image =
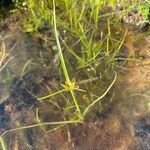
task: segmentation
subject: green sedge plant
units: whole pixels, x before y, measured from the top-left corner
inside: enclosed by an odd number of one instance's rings
[[[55,4],[54,0],[53,1],[53,7],[54,23],[54,29],[56,41],[59,53],[61,64],[61,65],[65,79],[65,84],[62,84],[63,89],[53,93],[45,96],[43,97],[38,98],[38,100],[43,101],[41,100],[45,100],[56,95],[60,94],[64,92],[70,92],[71,95],[74,102],[74,104],[78,113],[78,120],[83,121],[86,114],[96,102],[103,98],[110,89],[116,80],[116,74],[114,79],[113,81],[104,94],[93,102],[88,106],[87,107],[83,112],[81,111],[79,103],[76,97],[75,91],[78,90],[82,92],[84,90],[78,88],[80,87],[76,84],[76,82],[75,78],[71,80],[70,79],[70,78],[66,65],[64,57],[62,51],[60,43],[59,38],[57,27],[56,16],[55,8]]]
[[[104,97],[109,91],[115,82],[117,77],[117,75],[115,75],[115,77],[111,84],[110,85],[104,93],[90,104],[82,111],[81,112],[80,106],[76,97],[75,91],[77,90],[82,91],[76,83],[75,80],[76,79],[70,80],[70,78],[65,62],[61,47],[58,34],[56,20],[55,4],[54,0],[53,1],[53,20],[55,36],[57,45],[59,52],[62,69],[66,80],[64,85],[62,85],[63,87],[63,89],[59,91],[43,97],[37,99],[40,100],[40,101],[56,95],[59,94],[61,94],[63,92],[70,92],[71,95],[74,102],[74,104],[78,114],[78,118],[75,120],[64,121],[54,122],[48,122],[44,123],[39,120],[39,117],[37,117],[39,121],[37,122],[40,122],[36,124],[23,127],[12,129],[5,131],[0,137],[1,148],[4,150],[8,149],[4,141],[4,135],[8,133],[17,131],[31,128],[38,127],[44,127],[47,125],[62,125],[67,124],[82,123],[84,119],[84,118],[94,105]]]

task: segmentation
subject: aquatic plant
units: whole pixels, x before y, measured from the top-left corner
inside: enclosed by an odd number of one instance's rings
[[[25,32],[37,32],[41,28],[47,26],[51,29],[55,39],[59,57],[61,65],[60,66],[62,73],[64,77],[63,84],[61,84],[62,89],[44,96],[37,98],[37,100],[42,101],[48,101],[52,97],[65,93],[70,93],[72,99],[67,99],[65,110],[66,112],[71,113],[69,117],[67,116],[68,120],[53,122],[42,122],[38,115],[38,109],[36,113],[37,124],[26,126],[8,130],[3,133],[0,137],[0,141],[2,149],[5,150],[7,149],[4,143],[3,137],[8,133],[20,130],[37,127],[41,127],[43,128],[47,125],[64,125],[69,124],[82,123],[89,112],[93,109],[95,105],[103,99],[110,90],[114,84],[117,78],[117,74],[114,72],[117,59],[118,60],[124,60],[127,58],[120,58],[118,57],[123,44],[126,37],[127,32],[119,39],[114,39],[113,35],[117,33],[117,31],[112,31],[113,22],[112,14],[122,13],[126,13],[132,8],[128,6],[123,9],[123,10],[112,13],[105,12],[101,14],[102,7],[103,8],[110,5],[112,9],[115,9],[118,0],[105,0],[101,1],[93,0],[83,0],[79,1],[67,0],[54,1],[48,0],[44,1],[44,0],[39,1],[31,0],[22,1],[14,0],[17,8],[22,8],[30,14],[25,19],[23,28]],[[107,88],[102,95],[98,95],[97,98],[93,99],[84,106],[80,104],[80,99],[77,99],[76,92],[86,92],[85,89],[80,89],[79,85],[75,77],[71,77],[67,63],[68,59],[65,55],[62,50],[62,45],[64,49],[65,47],[65,52],[67,52],[73,56],[77,61],[77,70],[86,68],[87,70],[92,68],[96,76],[97,74],[97,68],[102,69],[104,68],[108,73],[110,68],[114,70],[110,73],[112,77],[114,73],[114,77],[110,84]],[[70,37],[76,37],[77,41],[73,41],[73,45],[68,43],[66,40],[61,37],[61,30],[68,32]],[[98,29],[102,27],[101,23],[102,18],[107,16],[106,23],[105,21],[106,28],[104,28],[105,31]],[[24,66],[22,70],[22,77],[26,68],[30,64],[31,60],[29,60]],[[146,6],[144,4],[143,7],[139,7],[145,14],[145,19],[147,13],[142,9]],[[124,0],[121,0],[122,5],[126,5]],[[73,112],[67,110],[73,107]],[[73,48],[78,44],[78,49]],[[100,80],[99,75],[96,79]],[[1,67],[2,62],[0,62]]]

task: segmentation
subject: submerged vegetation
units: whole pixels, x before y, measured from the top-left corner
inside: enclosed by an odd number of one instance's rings
[[[21,27],[24,33],[38,37],[46,45],[47,53],[54,53],[53,64],[59,74],[59,86],[53,90],[49,90],[47,85],[41,85],[44,90],[35,96],[36,101],[41,103],[48,102],[56,107],[61,113],[62,117],[55,119],[51,122],[44,122],[42,118],[40,118],[38,109],[36,109],[36,124],[25,126],[7,130],[0,136],[0,142],[3,150],[7,149],[3,138],[5,134],[10,132],[32,128],[37,126],[46,131],[46,125],[59,125],[51,130],[54,130],[64,125],[82,123],[87,119],[91,111],[98,108],[98,113],[106,112],[112,105],[112,101],[114,94],[111,90],[117,80],[118,73],[122,72],[123,69],[126,69],[126,62],[129,60],[139,61],[134,54],[129,54],[126,45],[124,44],[128,31],[123,22],[133,24],[137,30],[139,30],[149,26],[150,21],[150,1],[134,0],[129,1],[125,0],[45,0],[20,0],[22,1],[13,0],[14,6],[11,12],[13,13],[17,12],[22,13],[21,20]],[[3,66],[5,51],[5,43],[3,38],[0,39],[1,44],[2,58],[0,62],[0,71]],[[26,70],[32,62],[32,58],[26,62],[26,63],[22,69],[21,79],[25,76]],[[46,62],[46,58],[44,58],[44,53],[41,49],[38,55],[38,59]],[[133,13],[138,19],[133,19],[128,21],[128,15]],[[109,92],[111,96],[106,101],[102,101]],[[11,84],[11,79],[8,74],[7,78]],[[44,67],[51,65],[45,62]],[[149,27],[145,30],[149,33]],[[95,86],[99,86],[95,91]],[[119,27],[121,23],[123,27]]]

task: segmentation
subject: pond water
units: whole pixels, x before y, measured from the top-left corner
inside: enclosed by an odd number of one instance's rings
[[[2,52],[1,50],[0,55],[1,59],[0,64],[0,132],[4,139],[9,150],[24,150],[28,149],[32,150],[71,150],[75,149],[80,150],[86,149],[87,150],[139,150],[150,150],[150,65],[150,36],[144,33],[141,33],[129,27],[125,27],[128,31],[124,43],[129,59],[125,61],[117,62],[125,64],[122,68],[116,70],[117,74],[117,80],[114,86],[96,107],[91,111],[83,124],[65,125],[53,125],[49,126],[43,125],[39,127],[24,129],[25,130],[10,131],[13,129],[42,122],[51,122],[65,120],[64,113],[68,114],[62,109],[65,105],[61,98],[68,95],[62,95],[52,98],[52,101],[45,101],[43,102],[37,101],[37,97],[60,89],[59,83],[63,81],[63,78],[56,62],[57,56],[55,52],[51,50],[56,40],[52,39],[50,44],[46,45],[38,35],[33,36],[30,34],[23,33],[19,27],[18,22],[19,19],[17,15],[13,15],[8,19],[7,19],[1,24],[0,35]],[[95,78],[92,82],[85,77],[77,71],[72,73],[78,80],[80,87],[89,91],[94,95],[100,96],[108,87],[114,77],[114,74],[108,75],[108,79],[103,77],[99,79]],[[90,94],[79,94],[76,96],[84,101],[90,101],[91,99]],[[47,32],[45,33],[51,36],[51,33]]]

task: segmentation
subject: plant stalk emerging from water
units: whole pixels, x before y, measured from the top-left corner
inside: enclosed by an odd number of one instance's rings
[[[4,138],[3,140],[2,136],[0,136],[0,141],[2,150],[7,150],[6,146],[4,142]]]
[[[80,119],[82,120],[82,117],[80,108],[74,92],[74,87],[71,87],[76,85],[71,82],[74,82],[70,80],[69,76],[65,62],[62,52],[62,51],[58,35],[56,20],[56,16],[55,5],[55,1],[53,0],[53,7],[54,23],[54,28],[55,36],[56,40],[59,53],[60,57],[61,64],[63,71],[66,81],[66,85],[68,88],[74,101],[76,108],[78,112],[79,118]]]

